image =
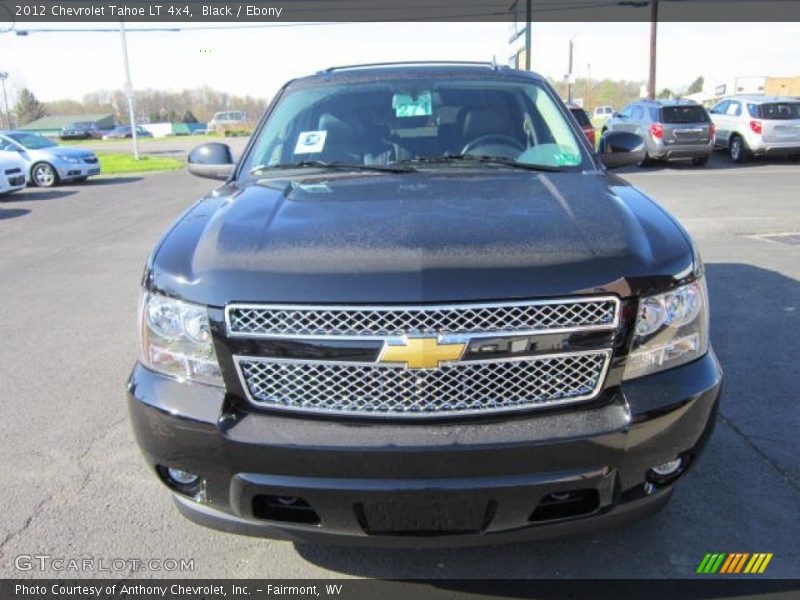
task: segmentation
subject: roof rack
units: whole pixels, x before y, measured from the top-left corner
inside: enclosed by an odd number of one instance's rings
[[[449,61],[445,60],[441,61],[409,61],[387,62],[380,62],[329,67],[318,72],[320,73],[330,73],[343,70],[360,69],[401,66],[421,66],[444,65],[469,66],[482,66],[491,68],[496,71],[500,68],[495,61],[488,61],[484,62],[476,61]]]

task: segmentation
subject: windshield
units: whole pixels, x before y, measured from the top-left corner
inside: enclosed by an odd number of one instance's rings
[[[709,123],[711,120],[706,110],[702,106],[696,105],[682,105],[678,106],[673,106],[663,107],[661,110],[662,115],[661,119],[664,123],[677,124],[704,123]]]
[[[41,136],[23,133],[14,133],[12,134],[8,134],[8,137],[28,149],[34,150],[57,146],[57,144]]]
[[[431,168],[445,168],[449,159],[457,161],[467,157],[498,157],[508,162],[559,168],[582,166],[584,155],[560,103],[544,86],[536,81],[457,77],[431,79],[406,77],[339,84],[309,84],[291,88],[279,101],[252,147],[240,171],[245,179],[252,172],[262,173],[264,169],[301,163],[334,163],[356,165],[391,165],[397,163],[422,162]]]

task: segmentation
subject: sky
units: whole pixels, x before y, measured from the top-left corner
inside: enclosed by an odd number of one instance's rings
[[[268,99],[285,81],[334,65],[397,60],[491,60],[506,63],[510,55],[508,23],[380,23],[324,24],[250,29],[167,32],[128,32],[128,48],[134,88],[154,88],[174,91],[206,85],[230,93]],[[663,23],[659,24],[657,88],[681,89],[701,75],[711,82],[756,75],[785,76],[800,75],[800,23]],[[80,99],[83,94],[103,89],[122,89],[124,78],[121,41],[119,33],[32,33],[26,37],[0,32],[0,70],[11,73],[8,82],[11,95],[26,85],[43,101],[65,98]],[[648,69],[649,23],[533,23],[532,69],[560,80],[567,71],[568,40],[574,40],[574,73],[577,77],[606,78],[646,81]],[[114,27],[110,24],[41,24],[40,28],[81,28]],[[160,26],[155,24],[131,24],[128,28]]]

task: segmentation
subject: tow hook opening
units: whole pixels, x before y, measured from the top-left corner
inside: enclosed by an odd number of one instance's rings
[[[293,496],[281,496],[260,494],[253,497],[252,507],[254,517],[260,519],[305,524],[318,524],[321,520],[316,512],[305,499]]]
[[[529,518],[530,522],[537,522],[568,518],[589,514],[598,509],[600,500],[598,489],[582,489],[580,490],[567,490],[548,494],[543,497]]]

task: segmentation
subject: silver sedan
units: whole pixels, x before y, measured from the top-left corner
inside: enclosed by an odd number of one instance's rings
[[[82,181],[101,172],[98,158],[93,152],[72,147],[62,146],[42,136],[22,131],[0,131],[0,158],[12,156],[22,160],[26,168],[26,181],[40,187],[50,187],[65,181]]]

